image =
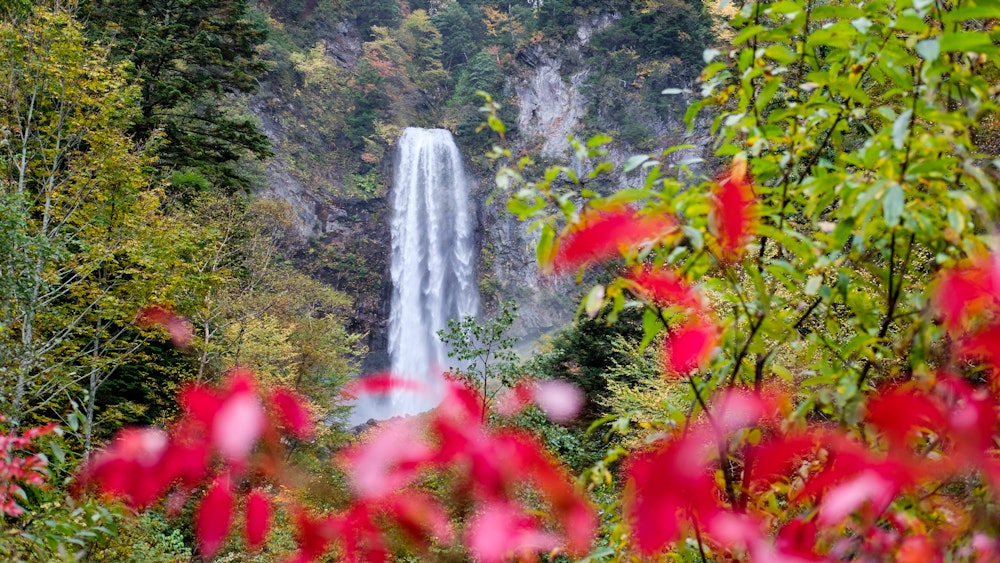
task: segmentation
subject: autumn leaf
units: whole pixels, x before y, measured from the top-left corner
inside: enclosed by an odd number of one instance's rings
[[[697,290],[675,272],[669,269],[653,269],[645,268],[633,272],[628,278],[636,287],[637,294],[662,307],[671,306],[681,307],[691,312],[695,312],[704,308],[703,300]]]
[[[312,437],[315,429],[312,417],[303,398],[289,389],[277,388],[270,393],[270,402],[275,408],[283,427],[296,437],[304,440]]]
[[[222,544],[228,532],[232,518],[233,500],[229,476],[222,475],[212,486],[201,502],[196,512],[195,519],[195,532],[202,555],[206,558],[211,558]]]
[[[665,340],[662,355],[665,368],[667,373],[677,375],[684,375],[695,369],[703,367],[710,358],[717,345],[718,337],[718,328],[702,319],[694,319],[670,333]]]
[[[615,211],[591,211],[583,215],[577,223],[569,228],[560,241],[551,265],[541,263],[543,269],[551,268],[556,273],[564,273],[580,267],[613,259],[621,255],[622,251],[634,248],[644,243],[656,241],[676,231],[676,222],[666,215],[639,215],[628,209]]]
[[[250,495],[246,504],[246,519],[245,534],[248,546],[252,549],[259,548],[265,541],[270,527],[271,511],[271,505],[268,496],[260,490],[255,490]]]
[[[179,348],[188,348],[191,344],[193,336],[193,327],[188,320],[178,315],[168,307],[160,305],[152,305],[141,310],[136,317],[136,324],[143,328],[159,327],[167,332],[173,344]]]
[[[756,197],[746,171],[746,161],[738,158],[733,164],[729,176],[718,183],[713,191],[711,202],[711,226],[721,248],[721,258],[725,261],[734,262],[740,259],[753,233],[757,212]]]

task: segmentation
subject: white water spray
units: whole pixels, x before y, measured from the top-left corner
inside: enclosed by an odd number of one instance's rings
[[[439,129],[406,128],[398,143],[393,184],[391,234],[392,238],[391,277],[393,287],[388,341],[391,370],[394,376],[411,380],[429,391],[416,393],[403,389],[394,390],[383,400],[358,401],[352,420],[382,419],[429,410],[441,400],[440,374],[448,365],[447,351],[436,332],[447,327],[447,320],[477,314],[478,294],[475,277],[474,221],[469,202],[469,184],[465,176],[460,154],[449,131]]]

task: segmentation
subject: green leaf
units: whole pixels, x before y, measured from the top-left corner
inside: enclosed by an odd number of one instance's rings
[[[892,132],[892,138],[894,147],[898,150],[903,148],[910,125],[910,118],[912,114],[912,109],[907,109],[899,115],[893,123]]]
[[[630,188],[619,191],[604,199],[605,203],[612,206],[637,201],[648,197],[652,194],[647,190]]]
[[[595,318],[604,305],[605,289],[605,285],[595,285],[589,292],[585,301],[585,309],[589,318]]]
[[[659,315],[655,313],[651,308],[645,308],[643,316],[643,338],[640,345],[640,350],[644,350],[652,341],[656,336],[665,326]]]
[[[598,134],[589,138],[586,143],[587,148],[593,148],[607,144],[612,142],[613,139],[608,135],[604,134]]]
[[[954,8],[946,12],[942,16],[943,23],[956,23],[971,20],[977,20],[981,19],[985,20],[1000,19],[1000,3],[991,0],[984,5],[968,6],[963,6],[959,8]]]
[[[57,442],[53,441],[50,446],[50,447],[55,458],[60,464],[64,463],[65,459],[65,452],[61,446]]]
[[[888,227],[896,227],[899,223],[904,207],[904,193],[901,185],[897,183],[892,183],[883,198],[882,204],[883,212],[883,216]]]
[[[955,51],[966,52],[970,51],[985,52],[993,52],[995,48],[988,34],[976,32],[958,31],[943,34],[940,39],[940,50],[947,52]]]
[[[649,160],[651,158],[647,155],[635,155],[628,158],[624,164],[622,169],[625,174],[633,170]]]
[[[914,49],[925,61],[932,62],[938,59],[940,52],[940,46],[938,38],[934,38],[918,41]]]
[[[554,252],[555,230],[551,225],[545,224],[542,228],[541,236],[536,249],[537,255],[537,260],[539,265],[543,270],[548,268],[551,264],[554,256]]]
[[[506,133],[506,127],[504,123],[497,117],[493,115],[489,115],[487,119],[489,127],[498,134],[503,135]]]
[[[790,382],[794,380],[792,373],[788,369],[780,365],[776,364],[771,366],[771,371],[775,373],[779,377],[783,380]]]

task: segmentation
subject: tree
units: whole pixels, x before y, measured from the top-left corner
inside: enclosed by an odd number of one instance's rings
[[[142,1],[120,0],[95,0],[80,3],[80,15],[90,26],[94,35],[110,42],[115,60],[128,62],[140,88],[140,116],[134,121],[130,132],[138,143],[150,143],[159,157],[158,166],[165,176],[178,169],[194,168],[210,179],[230,188],[245,186],[246,181],[235,168],[237,161],[247,155],[262,157],[270,155],[269,143],[252,119],[227,103],[227,96],[251,92],[256,88],[257,80],[268,69],[257,50],[267,37],[265,24],[254,17],[246,0],[178,2],[174,0]]]
[[[470,59],[478,49],[476,37],[481,35],[481,21],[474,21],[465,7],[457,1],[451,1],[431,16],[431,22],[440,31],[442,38],[442,52],[441,61],[445,69],[450,70],[456,66],[468,63]]]
[[[472,316],[459,319],[449,319],[447,329],[439,330],[438,335],[443,343],[450,348],[449,356],[461,364],[450,368],[451,372],[460,377],[473,389],[477,392],[483,405],[489,407],[498,394],[505,388],[511,387],[518,378],[517,366],[518,358],[513,349],[516,339],[508,335],[508,330],[516,318],[517,306],[513,301],[506,301],[501,303],[500,309],[494,317],[484,321]],[[484,410],[483,417],[488,411]]]
[[[27,416],[59,398],[82,377],[76,368],[88,358],[104,357],[121,334],[114,325],[130,312],[113,304],[123,288],[108,275],[109,270],[127,263],[132,268],[145,250],[128,241],[139,225],[154,224],[158,205],[157,193],[147,189],[146,160],[139,156],[122,128],[134,115],[134,89],[128,87],[124,67],[108,63],[107,52],[86,42],[77,23],[67,14],[38,8],[25,22],[0,21],[3,44],[3,98],[7,101],[0,112],[4,140],[0,166],[0,218],[5,228],[0,238],[0,292],[0,343],[4,412],[16,428]],[[134,269],[128,283],[133,285],[145,272]]]

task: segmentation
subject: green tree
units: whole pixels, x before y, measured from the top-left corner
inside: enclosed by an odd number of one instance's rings
[[[27,21],[0,21],[3,48],[2,67],[4,104],[0,117],[4,140],[0,163],[0,218],[6,228],[0,238],[0,292],[0,355],[4,411],[15,426],[75,385],[81,377],[78,367],[83,357],[100,358],[111,350],[107,329],[129,311],[114,304],[122,287],[105,274],[124,263],[134,266],[144,251],[132,241],[136,227],[150,221],[158,211],[157,192],[148,190],[147,161],[137,154],[124,129],[135,114],[135,91],[129,87],[123,66],[109,64],[106,51],[89,44],[71,15],[38,8]],[[128,277],[142,278],[141,269]]]
[[[464,6],[456,0],[452,0],[431,16],[431,22],[440,31],[442,38],[442,50],[441,61],[445,69],[450,70],[455,67],[469,62],[470,58],[478,51],[477,38],[482,36],[483,32],[480,18],[473,18]]]
[[[511,387],[518,377],[518,357],[513,348],[517,340],[509,335],[508,331],[516,318],[517,306],[513,301],[504,301],[495,316],[484,321],[472,316],[459,319],[449,319],[447,329],[439,330],[438,335],[444,344],[450,348],[449,357],[460,362],[460,366],[455,366],[448,368],[468,383],[472,389],[476,390],[485,405],[489,406],[500,391],[506,387]],[[484,410],[483,417],[488,413]]]
[[[247,154],[262,157],[270,155],[269,143],[252,119],[227,100],[229,95],[252,92],[267,68],[257,49],[266,40],[266,25],[255,16],[246,0],[199,0],[180,3],[173,0],[140,1],[124,0],[89,0],[80,3],[80,15],[93,30],[94,35],[111,44],[114,60],[129,61],[140,88],[140,114],[129,130],[138,143],[151,143],[159,158],[157,166],[167,176],[177,169],[196,168],[213,181],[231,187],[245,187],[246,181],[234,165]]]

